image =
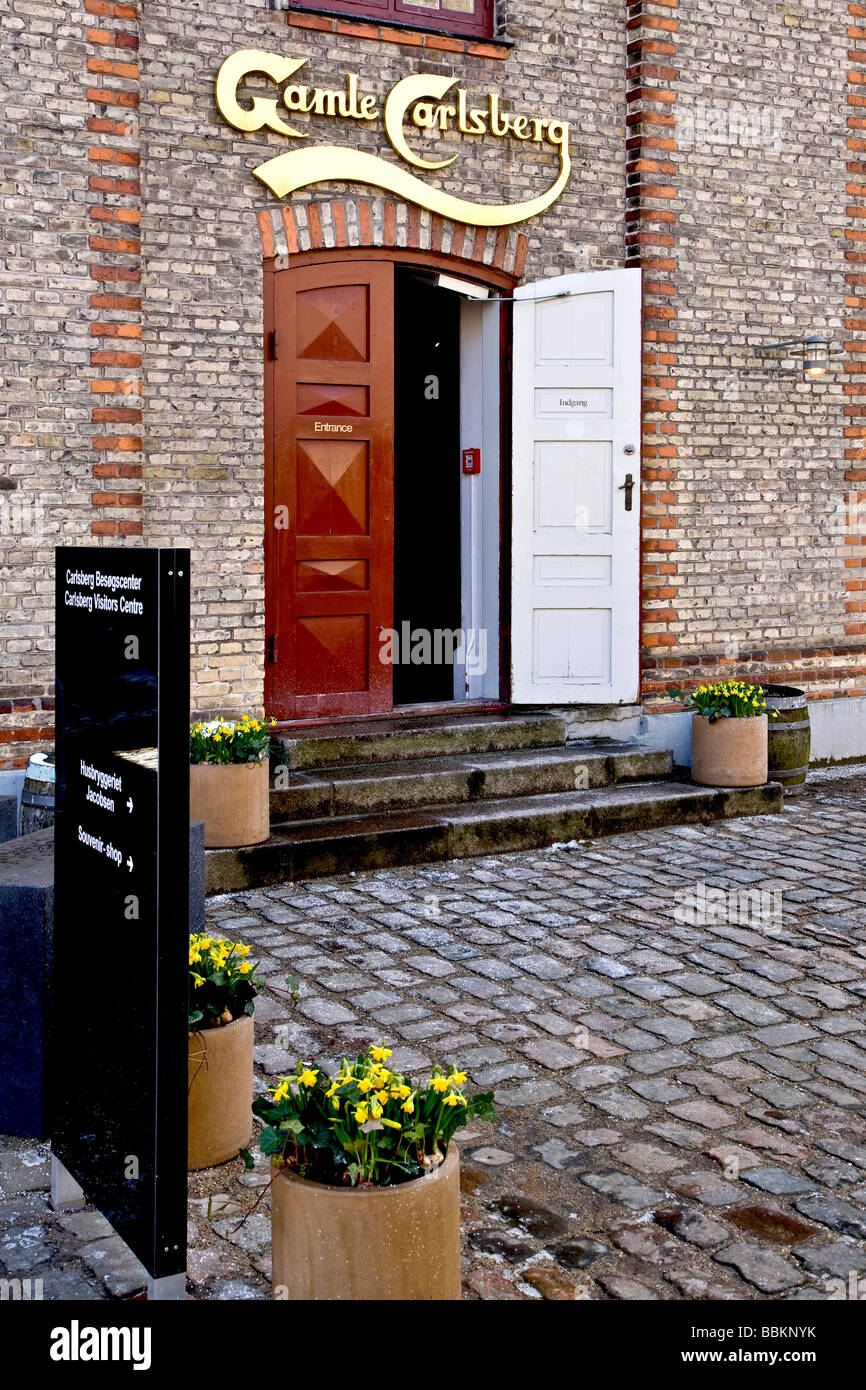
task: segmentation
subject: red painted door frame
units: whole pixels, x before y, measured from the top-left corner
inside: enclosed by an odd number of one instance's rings
[[[391,709],[391,667],[378,659],[380,629],[391,623],[393,575],[393,264],[358,262],[303,267],[273,278],[272,398],[271,499],[268,551],[270,590],[269,664],[271,705],[283,718],[385,714]]]
[[[516,281],[497,269],[424,252],[367,248],[294,254],[287,270],[264,263],[265,403],[265,599],[266,621],[265,708],[280,724],[319,723],[391,714],[390,669],[377,661],[378,645],[372,623],[390,627],[393,592],[393,271],[396,264],[412,264],[472,276],[509,298]],[[324,557],[301,554],[311,548],[322,551],[324,538],[297,537],[297,441],[306,437],[302,424],[299,436],[295,394],[298,381],[317,372],[290,373],[295,361],[295,320],[286,318],[288,279],[313,270],[310,287],[353,284],[389,266],[391,291],[371,295],[371,307],[379,310],[374,332],[377,345],[390,344],[390,418],[370,417],[369,439],[378,468],[369,472],[371,490],[378,483],[379,515],[371,508],[375,532],[370,537],[370,557],[380,561],[373,576],[379,592],[369,594],[370,640],[368,647],[372,690],[299,695],[294,684],[298,651],[294,629],[297,619],[312,615],[297,612],[297,565]],[[492,708],[508,703],[510,656],[509,534],[510,386],[511,303],[502,304],[501,440],[500,629],[500,701],[482,702]],[[311,616],[335,615],[348,607],[344,590],[300,606],[319,610]],[[347,550],[358,550],[358,537],[348,547],[332,537],[325,549],[341,551],[341,559],[366,559]],[[400,710],[398,714],[442,713],[442,705]],[[287,506],[290,510],[288,528],[277,524]],[[287,478],[295,497],[284,496]],[[353,437],[359,439],[358,423],[353,422]],[[310,418],[333,424],[322,414]],[[352,372],[339,384],[352,384]],[[390,313],[390,328],[382,319]]]

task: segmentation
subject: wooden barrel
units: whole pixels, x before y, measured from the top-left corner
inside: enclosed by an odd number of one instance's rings
[[[55,770],[53,754],[38,753],[31,756],[26,769],[20,809],[20,835],[26,835],[53,825],[55,817]]]
[[[810,717],[805,693],[797,688],[783,685],[765,685],[764,689],[768,711],[775,710],[778,716],[768,720],[768,780],[782,784],[787,794],[798,794],[806,784],[811,748]]]

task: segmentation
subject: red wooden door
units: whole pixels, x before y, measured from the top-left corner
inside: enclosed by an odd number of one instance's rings
[[[266,418],[271,434],[268,462],[271,513],[267,533],[268,713],[282,719],[388,712],[391,708],[391,666],[380,661],[380,630],[393,624],[393,404],[394,272],[392,263],[351,261],[275,272],[272,277],[272,345]]]

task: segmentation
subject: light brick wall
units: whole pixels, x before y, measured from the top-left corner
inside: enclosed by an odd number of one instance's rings
[[[5,0],[0,7],[3,41],[0,51],[0,79],[4,93],[3,138],[0,155],[3,244],[0,278],[2,357],[0,364],[0,701],[0,766],[20,762],[50,734],[53,717],[53,548],[56,543],[90,539],[91,483],[88,292],[88,146],[86,86],[87,18],[78,0],[58,0],[50,6],[19,0]]]
[[[846,209],[848,14],[835,0],[754,8],[735,3],[701,4],[651,0],[632,9],[666,27],[649,35],[669,43],[665,55],[645,53],[644,108],[657,118],[651,134],[666,136],[660,170],[643,174],[645,222],[665,243],[646,286],[648,326],[663,331],[666,341],[646,345],[656,356],[648,372],[645,427],[651,447],[660,444],[661,469],[645,502],[646,562],[653,570],[645,585],[645,691],[658,692],[683,679],[731,674],[804,683],[812,694],[862,693],[866,676],[866,646],[846,610],[851,496],[844,434],[850,389],[840,369],[809,383],[762,353],[764,344],[819,332],[841,344],[846,338],[846,283],[853,225]]]
[[[848,6],[848,95],[846,187],[848,227],[845,322],[849,359],[846,365],[846,459],[849,512],[857,521],[845,537],[846,597],[846,632],[856,638],[866,638],[866,433],[863,372],[866,368],[866,316],[866,221],[866,101],[866,6],[852,2]]]
[[[845,521],[846,504],[863,481],[860,371],[864,304],[861,137],[866,21],[863,6],[799,0],[772,9],[705,0],[587,0],[583,3],[505,3],[498,19],[514,48],[408,33],[385,43],[377,27],[225,0],[200,8],[170,3],[62,0],[50,7],[0,0],[8,41],[0,53],[9,131],[1,152],[3,212],[11,232],[4,276],[3,516],[20,532],[0,535],[1,760],[18,761],[45,736],[51,705],[52,546],[61,540],[187,545],[193,550],[194,705],[201,712],[261,706],[264,656],[261,240],[256,215],[276,202],[250,174],[255,164],[286,147],[283,136],[234,132],[216,113],[212,83],[221,60],[238,47],[259,47],[307,57],[310,84],[338,87],[349,70],[379,97],[411,70],[447,71],[476,94],[497,90],[507,107],[570,119],[574,169],[569,189],[546,215],[529,223],[525,280],[583,269],[642,263],[645,272],[644,657],[646,695],[660,704],[667,685],[725,670],[803,680],[816,696],[866,689],[859,545]],[[555,163],[551,153],[512,142],[448,136],[460,159],[439,181],[475,201],[520,200],[548,185]],[[853,344],[847,369],[808,385],[760,355],[762,343],[816,330]],[[390,150],[379,122],[355,133],[362,149]],[[332,121],[312,119],[319,138],[346,139]],[[342,191],[331,185],[297,197],[298,206]],[[22,533],[27,497],[42,519]]]
[[[358,36],[365,27],[301,14],[302,27],[256,4],[216,4],[201,12],[180,4],[146,3],[142,25],[142,113],[144,292],[144,533],[151,544],[188,544],[192,547],[195,702],[200,711],[231,710],[261,701],[264,660],[262,374],[262,253],[256,214],[275,200],[249,173],[256,163],[286,148],[286,138],[269,132],[243,135],[225,124],[215,108],[212,84],[221,61],[239,46],[310,56],[299,80],[339,88],[347,71],[360,73],[362,90],[383,98],[393,83],[423,62],[424,69],[453,73],[474,92],[498,91],[514,109],[572,118],[578,165],[568,190],[553,210],[533,224],[526,275],[535,278],[584,266],[621,264],[624,108],[622,80],[625,34],[619,3],[586,4],[579,13],[553,5],[533,7],[532,14],[508,26],[518,45],[503,60],[480,56],[487,47],[435,39],[442,47],[421,47],[420,36],[407,34],[400,45]],[[460,141],[460,195],[481,202],[532,198],[549,183],[557,167],[553,151],[469,138]],[[381,154],[391,150],[380,122],[356,131],[358,146]],[[327,141],[347,138],[331,119],[311,118],[311,132]],[[579,51],[596,76],[591,91],[583,67],[562,64],[564,52]],[[325,195],[320,188],[297,202]]]

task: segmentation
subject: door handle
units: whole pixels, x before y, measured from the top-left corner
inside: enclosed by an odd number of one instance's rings
[[[632,473],[628,473],[624,482],[618,490],[625,492],[625,511],[632,511],[632,494],[635,483]]]

